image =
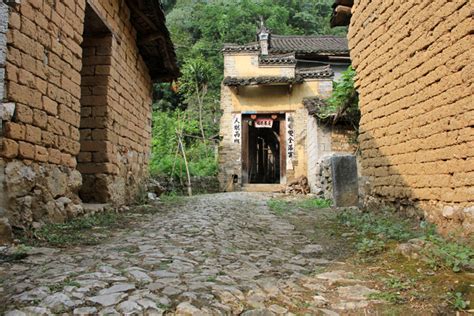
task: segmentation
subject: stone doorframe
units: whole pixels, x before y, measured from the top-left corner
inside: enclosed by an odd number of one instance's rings
[[[282,112],[260,112],[251,114],[243,112],[241,121],[242,127],[241,158],[242,166],[242,172],[241,181],[242,185],[250,183],[248,177],[249,168],[250,164],[249,141],[249,127],[247,122],[251,119],[251,115],[264,116],[278,115],[277,121],[278,120],[280,124],[279,130],[280,144],[279,156],[280,154],[280,184],[286,184],[286,161],[287,157],[286,142],[286,113]]]

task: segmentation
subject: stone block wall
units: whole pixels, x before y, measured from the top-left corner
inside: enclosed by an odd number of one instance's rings
[[[355,140],[356,134],[355,130],[349,126],[339,125],[329,125],[325,123],[318,122],[314,116],[309,115],[307,122],[307,132],[306,147],[308,163],[308,181],[312,192],[326,198],[331,198],[327,196],[332,196],[332,189],[328,189],[330,185],[327,180],[330,175],[323,169],[328,168],[326,160],[335,154],[355,154],[357,147]],[[329,195],[325,196],[326,190]]]
[[[27,227],[34,223],[49,221],[60,221],[83,212],[78,195],[82,181],[81,172],[86,175],[93,172],[101,174],[107,194],[107,202],[122,203],[130,199],[141,180],[146,175],[151,129],[151,82],[146,65],[140,57],[136,44],[136,33],[131,24],[129,9],[120,0],[104,1],[90,1],[95,10],[104,20],[113,35],[110,39],[109,55],[110,64],[95,63],[95,72],[108,71],[111,75],[106,85],[93,81],[88,82],[87,71],[95,57],[84,54],[85,66],[83,70],[83,34],[86,0],[65,0],[49,1],[23,0],[18,6],[10,7],[7,37],[7,51],[5,67],[5,102],[14,104],[15,111],[11,119],[3,120],[0,158],[1,197],[0,206],[14,226]],[[88,139],[80,129],[89,125],[98,129],[91,132],[92,139]],[[84,158],[86,152],[91,153],[91,164],[87,164]],[[92,97],[85,92],[93,85]],[[82,164],[76,169],[78,158]],[[81,81],[84,89],[81,99]],[[93,117],[85,115],[92,110]]]
[[[474,25],[472,15],[472,3],[466,0],[410,1],[377,1],[361,0],[355,2],[349,33],[349,43],[353,65],[357,73],[356,83],[360,96],[361,119],[359,140],[361,145],[363,174],[368,178],[368,201],[376,203],[388,201],[403,210],[414,207],[423,211],[425,217],[438,225],[442,231],[458,231],[467,234],[474,232],[474,133],[472,128],[474,120],[473,86],[474,58],[472,53]]]
[[[242,175],[241,144],[235,144],[232,140],[233,127],[232,116],[232,92],[229,87],[222,85],[221,90],[221,105],[222,115],[220,121],[220,133],[221,141],[218,150],[219,154],[218,156],[219,170],[218,177],[221,191],[225,191],[229,184],[231,183],[233,175],[237,175],[240,183]]]

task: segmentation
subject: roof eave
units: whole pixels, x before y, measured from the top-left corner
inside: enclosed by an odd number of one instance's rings
[[[137,45],[142,56],[149,70],[152,81],[171,81],[177,78],[180,74],[175,51],[169,32],[165,24],[166,19],[159,0],[125,0],[130,10],[131,14],[130,19],[137,33]]]

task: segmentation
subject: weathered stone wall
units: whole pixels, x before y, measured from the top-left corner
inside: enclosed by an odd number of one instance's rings
[[[347,126],[342,126],[338,125],[334,126],[318,122],[314,116],[308,116],[306,148],[308,160],[308,173],[307,177],[312,192],[319,195],[323,196],[328,186],[325,179],[328,175],[323,171],[325,160],[329,157],[337,153],[354,154],[358,145],[355,142],[355,133],[354,129]],[[332,191],[327,194],[332,194]]]
[[[237,175],[240,183],[242,175],[241,144],[235,144],[232,139],[232,135],[233,131],[232,126],[232,114],[233,110],[232,103],[232,93],[229,87],[222,85],[221,90],[221,105],[222,115],[220,121],[220,133],[221,141],[218,148],[219,156],[218,154],[219,170],[218,177],[221,190],[224,192],[232,181],[233,175]]]
[[[81,176],[76,169],[76,157],[80,148],[78,127],[80,120],[80,83],[82,23],[85,1],[73,2],[57,1],[54,7],[43,1],[22,1],[20,5],[10,8],[7,42],[6,71],[5,76],[6,102],[15,104],[15,111],[11,120],[3,120],[1,162],[2,188],[3,206],[12,226],[26,227],[44,221],[62,221],[69,216],[74,216],[83,211],[77,194],[81,184]]]
[[[111,44],[110,78],[107,87],[98,86],[99,94],[89,97],[104,103],[106,107],[81,107],[81,81],[83,32],[86,1],[57,0],[51,1],[23,0],[20,5],[10,8],[5,80],[6,101],[14,104],[15,112],[10,121],[3,121],[0,175],[3,181],[2,206],[14,226],[29,226],[32,222],[59,221],[82,212],[78,192],[81,187],[81,174],[76,169],[78,152],[93,152],[91,164],[81,164],[80,171],[84,173],[93,172],[103,174],[109,202],[123,203],[130,198],[141,179],[146,174],[151,128],[151,83],[146,66],[139,56],[135,41],[135,32],[129,19],[130,11],[120,0],[106,1],[90,1],[113,33]],[[79,127],[88,125],[101,128],[90,140],[81,138]],[[94,117],[87,117],[87,111],[96,111]],[[88,81],[87,75],[83,73],[82,83]]]
[[[360,106],[362,114],[359,139],[361,144],[363,174],[367,177],[369,202],[387,201],[402,208],[414,206],[423,211],[425,216],[445,231],[461,228],[464,233],[474,232],[474,134],[473,129],[474,111],[473,92],[474,72],[472,3],[466,0],[448,1],[377,1],[361,0],[355,2],[349,33],[349,43],[353,65],[357,73],[356,83],[360,96]]]

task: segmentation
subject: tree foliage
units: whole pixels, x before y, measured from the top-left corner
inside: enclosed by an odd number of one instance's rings
[[[177,131],[182,128],[183,135],[185,135],[184,144],[187,158],[189,162],[190,172],[192,176],[202,176],[215,175],[217,172],[217,163],[212,147],[205,142],[195,141],[196,137],[200,134],[198,120],[189,118],[184,111],[178,110],[170,112],[155,111],[153,114],[152,147],[152,154],[150,164],[150,170],[153,175],[167,176],[183,180],[186,176],[185,171],[184,160],[178,149],[178,135]]]

